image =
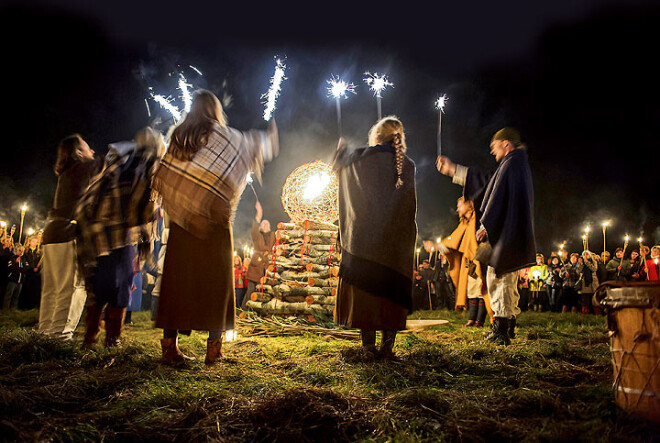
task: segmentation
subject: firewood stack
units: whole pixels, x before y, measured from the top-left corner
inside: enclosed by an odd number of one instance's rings
[[[246,304],[248,308],[262,315],[304,315],[313,320],[316,315],[332,316],[336,301],[340,254],[338,239],[338,226],[328,223],[308,221],[301,223],[278,223],[277,238],[266,273]]]

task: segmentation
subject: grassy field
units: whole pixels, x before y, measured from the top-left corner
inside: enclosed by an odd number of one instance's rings
[[[186,441],[215,440],[238,441],[489,441],[498,440],[531,441],[647,441],[660,438],[659,427],[629,415],[616,407],[611,390],[612,372],[604,318],[574,314],[524,313],[520,318],[518,336],[507,349],[483,342],[482,330],[461,328],[465,314],[443,311],[415,313],[414,318],[442,318],[450,321],[449,325],[415,334],[399,334],[395,349],[401,361],[356,362],[347,357],[358,342],[306,332],[295,335],[259,335],[225,344],[223,363],[207,369],[203,364],[206,335],[201,333],[180,339],[182,350],[199,360],[179,369],[160,365],[160,330],[154,330],[146,312],[134,314],[134,324],[125,330],[122,349],[81,351],[79,336],[73,346],[35,334],[36,312],[0,312],[0,440],[113,441]]]

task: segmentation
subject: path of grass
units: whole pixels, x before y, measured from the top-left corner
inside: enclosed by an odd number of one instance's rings
[[[416,334],[399,335],[395,349],[401,362],[357,363],[345,360],[341,351],[358,345],[354,342],[314,335],[242,339],[225,345],[223,363],[210,369],[203,365],[206,335],[196,333],[179,341],[183,350],[199,359],[185,368],[176,369],[160,365],[159,331],[153,329],[146,313],[133,314],[135,324],[125,330],[123,349],[80,351],[78,338],[74,346],[41,337],[33,331],[37,312],[0,312],[0,439],[8,440],[194,441],[212,439],[244,441],[358,440],[369,441],[475,441],[514,440],[647,441],[660,435],[657,426],[631,416],[615,407],[611,390],[612,370],[603,317],[533,313],[521,315],[519,334],[512,346],[504,348],[482,342],[482,330],[461,328],[463,313],[441,311],[415,313],[414,318],[445,318],[451,324]]]

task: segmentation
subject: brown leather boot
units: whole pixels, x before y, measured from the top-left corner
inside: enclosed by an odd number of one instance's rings
[[[87,306],[86,319],[86,329],[82,347],[85,349],[91,349],[96,342],[101,327],[100,324],[103,311],[103,307],[97,305]]]
[[[195,358],[187,356],[181,352],[181,351],[178,347],[178,336],[173,338],[167,338],[161,339],[161,344],[163,356],[161,361],[166,364],[173,365],[188,360],[195,360]]]
[[[127,308],[117,308],[108,306],[106,309],[105,322],[105,328],[106,332],[105,343],[105,347],[117,347],[121,346],[120,338]]]
[[[214,340],[207,340],[207,351],[205,360],[205,364],[209,365],[213,364],[219,360],[222,356],[221,347],[222,349],[222,338]]]

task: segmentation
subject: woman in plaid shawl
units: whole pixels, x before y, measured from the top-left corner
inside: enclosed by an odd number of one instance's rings
[[[210,365],[221,358],[222,332],[234,328],[235,301],[232,257],[233,253],[231,222],[240,197],[246,185],[246,176],[250,171],[260,179],[264,161],[269,161],[278,153],[277,128],[272,122],[268,132],[258,131],[241,132],[226,125],[226,118],[218,98],[211,91],[197,90],[194,96],[190,112],[185,119],[172,133],[169,149],[162,161],[152,184],[161,195],[163,208],[170,218],[170,230],[155,327],[164,328],[164,336],[161,342],[164,362],[171,364],[188,359],[178,348],[178,332],[187,333],[192,329],[210,331],[205,362]]]

